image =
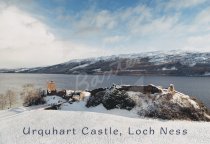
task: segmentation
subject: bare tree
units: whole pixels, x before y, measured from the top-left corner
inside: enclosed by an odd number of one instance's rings
[[[33,84],[25,84],[24,86],[23,84],[23,89],[21,93],[20,94],[22,99],[24,100],[26,96],[27,97],[30,96],[33,92],[34,94],[35,89]]]
[[[8,101],[8,103],[11,109],[11,106],[17,102],[17,97],[14,91],[11,90],[7,90],[5,95]]]
[[[2,110],[4,109],[7,103],[7,100],[5,95],[4,94],[0,94],[0,106]]]

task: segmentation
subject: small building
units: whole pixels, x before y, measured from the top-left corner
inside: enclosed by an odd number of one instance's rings
[[[57,93],[56,89],[56,85],[54,81],[50,81],[49,83],[48,81],[47,88],[47,95],[55,95]]]

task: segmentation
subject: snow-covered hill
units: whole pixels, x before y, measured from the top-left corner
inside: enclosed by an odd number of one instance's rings
[[[68,74],[103,74],[108,73],[120,75],[170,75],[193,76],[209,76],[208,73],[210,73],[210,53],[193,52],[179,51],[169,51],[165,52],[161,51],[156,51],[154,52],[149,52],[137,54],[127,54],[115,56],[98,57],[94,58],[72,60],[65,63],[55,65],[51,66],[27,69],[10,70],[9,72],[24,73],[47,73]]]

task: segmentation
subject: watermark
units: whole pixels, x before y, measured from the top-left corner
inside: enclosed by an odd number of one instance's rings
[[[141,62],[140,59],[130,59],[120,58],[122,59],[117,59],[117,60],[113,62],[108,65],[109,69],[109,71],[102,71],[97,73],[93,75],[84,74],[80,75],[76,75],[76,78],[75,89],[88,89],[97,88],[101,86],[109,86],[110,82],[121,85],[122,84],[139,85],[143,85],[144,83],[144,76],[138,75],[133,75],[135,76],[135,80],[131,82],[126,82],[126,80],[122,77],[120,77],[122,73],[122,76],[127,76],[123,73],[129,73],[136,72],[136,70],[132,70],[133,67]],[[117,79],[116,77],[117,75]]]

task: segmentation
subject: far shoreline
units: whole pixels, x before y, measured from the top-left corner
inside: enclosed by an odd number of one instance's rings
[[[202,76],[204,75],[157,75],[159,74],[155,75],[156,74],[152,75],[154,74],[138,75],[124,75],[108,74],[73,74],[57,73],[25,73],[17,72],[19,73],[13,72],[0,72],[0,74],[24,74],[39,75],[39,74],[42,75],[64,75],[79,76],[112,76],[127,77],[187,77],[192,78],[190,77],[197,78],[204,78],[208,77],[209,79],[210,75]]]

